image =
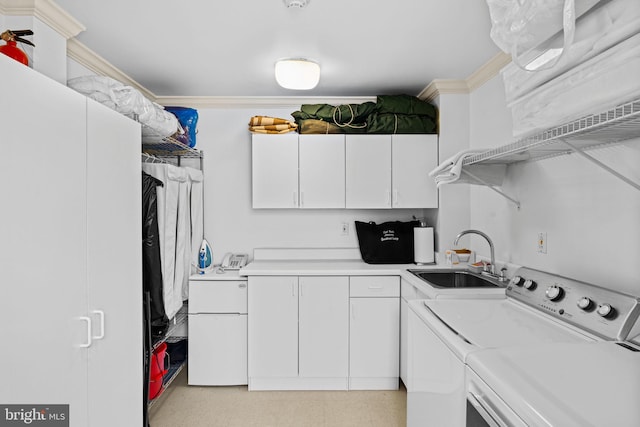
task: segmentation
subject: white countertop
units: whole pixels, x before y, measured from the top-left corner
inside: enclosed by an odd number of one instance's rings
[[[419,290],[429,298],[504,298],[505,288],[470,288],[466,289],[458,288],[436,288],[412,274],[407,270],[460,269],[465,269],[467,264],[459,264],[451,266],[440,264],[427,265],[405,264],[368,264],[360,260],[261,260],[251,262],[240,270],[239,275],[244,276],[374,276],[399,276]]]
[[[461,268],[458,266],[435,265],[419,266],[415,264],[368,264],[362,261],[352,260],[284,260],[270,261],[253,261],[240,270],[240,275],[247,276],[290,275],[304,276],[313,275],[370,275],[374,276],[387,275],[399,275],[408,269],[440,269]]]

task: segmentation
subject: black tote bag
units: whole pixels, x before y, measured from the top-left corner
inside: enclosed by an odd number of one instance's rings
[[[406,222],[398,221],[393,221],[377,224],[374,222],[365,222],[355,221],[355,225],[359,244],[360,251],[363,261],[369,264],[405,264],[414,262],[414,228],[420,225],[420,221],[410,221]]]

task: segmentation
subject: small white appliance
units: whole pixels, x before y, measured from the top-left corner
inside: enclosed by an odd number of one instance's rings
[[[418,300],[409,303],[407,426],[432,425],[458,427],[467,426],[466,360],[473,354],[488,349],[535,347],[560,343],[570,345],[598,342],[604,340],[624,339],[638,316],[639,306],[636,298],[574,280],[527,268],[520,268],[506,289],[506,300]],[[497,423],[492,425],[509,425]]]
[[[247,385],[247,279],[239,276],[237,271],[219,273],[213,272],[191,276],[189,282],[188,329],[189,334],[188,347],[189,360],[188,373],[188,384],[193,385]]]

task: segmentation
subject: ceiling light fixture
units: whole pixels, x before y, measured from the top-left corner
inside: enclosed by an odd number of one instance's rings
[[[303,8],[308,4],[310,0],[284,0],[285,5],[289,8]]]
[[[277,61],[275,67],[275,76],[276,80],[280,86],[287,89],[302,90],[310,90],[317,86],[320,78],[320,67],[318,63],[305,59],[298,58],[296,59],[286,59]]]

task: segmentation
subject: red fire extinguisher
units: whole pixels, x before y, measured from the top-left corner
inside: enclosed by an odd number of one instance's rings
[[[7,43],[4,45],[0,46],[0,52],[28,66],[29,61],[26,53],[17,47],[17,42],[25,43],[30,45],[35,46],[32,42],[21,37],[27,35],[33,35],[33,31],[29,30],[15,30],[17,31],[8,30],[0,34],[0,38]]]

